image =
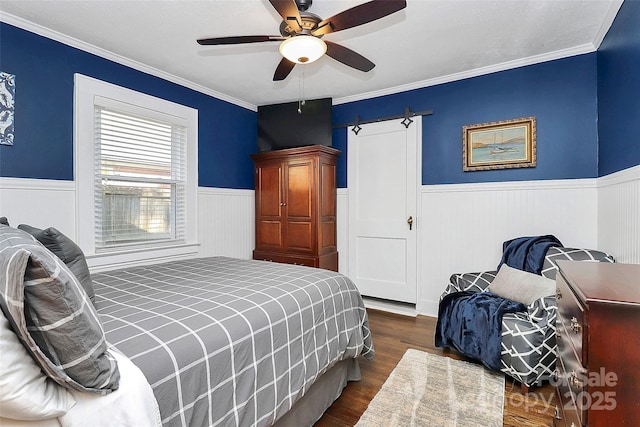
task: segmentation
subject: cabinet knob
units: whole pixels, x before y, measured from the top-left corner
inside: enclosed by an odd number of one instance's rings
[[[282,207],[286,206],[286,203],[285,202],[281,202],[280,205],[280,206],[284,206]]]
[[[578,376],[575,371],[572,371],[569,379],[570,384],[577,388],[581,388],[584,386],[584,382],[578,378]]]
[[[581,326],[581,325],[576,317],[572,317],[570,321],[570,328],[573,332],[578,333],[580,333],[582,327]]]

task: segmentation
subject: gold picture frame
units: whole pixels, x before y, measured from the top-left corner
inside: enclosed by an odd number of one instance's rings
[[[494,122],[463,126],[463,171],[489,170],[532,167],[536,167],[536,117],[521,118]]]

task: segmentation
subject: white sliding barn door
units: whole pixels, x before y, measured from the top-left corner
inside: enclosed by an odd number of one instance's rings
[[[357,135],[349,129],[348,144],[349,233],[349,274],[363,295],[403,302],[416,303],[417,275],[417,192],[420,166],[421,115],[413,118],[414,122],[407,128],[397,120],[365,124]]]

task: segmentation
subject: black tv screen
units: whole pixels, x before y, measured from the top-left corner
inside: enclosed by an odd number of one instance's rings
[[[331,97],[313,100],[307,100],[303,103],[295,102],[258,106],[258,152],[268,151],[312,145],[332,146],[332,134],[331,111],[332,104]]]

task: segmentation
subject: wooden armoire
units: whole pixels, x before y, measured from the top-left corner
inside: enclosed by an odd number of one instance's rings
[[[255,199],[256,241],[253,259],[304,265],[338,271],[338,256],[336,238],[336,162],[340,151],[327,146],[314,145],[310,146],[258,153],[251,156],[255,163]]]

